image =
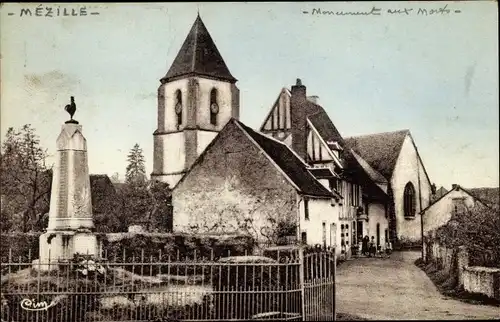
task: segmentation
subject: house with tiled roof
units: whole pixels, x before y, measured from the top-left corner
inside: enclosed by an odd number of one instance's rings
[[[451,220],[454,215],[466,215],[466,210],[471,208],[479,204],[488,207],[498,207],[499,195],[499,188],[475,188],[467,189],[457,184],[453,184],[451,189],[434,202],[424,209],[422,210],[421,214],[423,218],[424,235],[426,235],[445,225]]]
[[[342,196],[338,227],[338,231],[341,237],[338,246],[349,255],[352,244],[357,244],[359,238],[367,234],[368,226],[362,224],[368,217],[363,208],[365,200],[374,200],[384,204],[387,198],[384,177],[372,168],[354,152],[350,150],[342,136],[322,106],[318,104],[318,96],[307,96],[307,88],[298,78],[295,85],[289,89],[283,88],[260,127],[260,131],[279,140],[288,146],[319,174],[326,170],[332,174],[328,179],[328,186]],[[381,245],[385,244],[382,227],[378,227],[380,231],[376,239]],[[317,178],[326,182],[324,175]]]
[[[293,235],[300,231],[300,238],[310,244],[320,244],[331,246],[340,242],[340,236],[336,233],[341,207],[342,195],[319,180],[335,177],[334,173],[326,169],[313,169],[288,146],[271,137],[257,132],[235,119],[231,119],[208,146],[173,190],[174,230],[201,233],[223,233],[246,232],[250,233],[261,241],[267,242],[277,237],[278,227],[294,227]]]
[[[349,243],[356,243],[364,236],[374,236],[377,244],[384,246],[387,241],[397,242],[418,243],[421,239],[421,227],[418,212],[429,204],[431,193],[431,183],[409,130],[405,130],[346,138],[342,136],[322,106],[319,105],[317,96],[308,96],[305,87],[299,79],[296,84],[289,89],[283,88],[261,126],[260,131],[282,141],[292,149],[312,167],[329,169],[339,178],[331,178],[331,183],[343,197],[343,210],[340,217],[341,234],[344,238],[342,245],[348,250]]]

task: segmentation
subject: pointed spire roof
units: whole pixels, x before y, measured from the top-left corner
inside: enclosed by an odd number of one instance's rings
[[[198,13],[198,15],[194,23],[166,76],[161,79],[161,82],[164,83],[180,76],[193,75],[207,76],[228,81],[234,83],[237,81],[231,74],[207,29]]]

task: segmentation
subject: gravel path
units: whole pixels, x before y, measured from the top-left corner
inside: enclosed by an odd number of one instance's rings
[[[342,313],[356,315],[362,318],[383,320],[381,319],[445,319],[449,320],[458,319],[500,319],[500,307],[468,304],[441,295],[432,282],[425,273],[413,264],[414,260],[420,256],[420,252],[401,252],[392,254],[389,259],[359,258],[340,264],[337,271],[337,312]]]

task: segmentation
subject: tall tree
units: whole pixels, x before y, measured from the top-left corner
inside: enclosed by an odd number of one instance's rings
[[[127,160],[128,164],[126,168],[126,183],[136,186],[138,185],[141,186],[145,185],[147,180],[145,168],[145,162],[142,149],[140,148],[139,144],[136,143],[127,156]]]
[[[110,178],[111,182],[114,183],[120,183],[120,176],[118,172],[114,172],[112,176]]]
[[[50,194],[50,170],[46,164],[47,151],[41,147],[39,138],[30,124],[26,124],[20,129],[9,128],[2,143],[0,169],[0,178],[2,189],[2,194],[6,203],[5,207],[2,207],[2,218],[10,218],[15,221],[17,215],[21,215],[21,223],[14,224],[13,229],[22,231],[37,230],[41,229],[40,223],[43,218],[43,214],[48,211],[49,206],[48,201]]]
[[[162,232],[171,232],[173,228],[173,219],[172,196],[172,191],[167,183],[162,182],[155,180],[151,180],[148,186],[148,190],[151,200],[150,205],[148,230]]]

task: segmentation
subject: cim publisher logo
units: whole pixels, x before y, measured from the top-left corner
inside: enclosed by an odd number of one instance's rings
[[[38,311],[47,310],[51,307],[56,305],[63,297],[64,296],[59,296],[50,302],[50,304],[45,301],[38,301],[35,299],[23,299],[20,304],[23,309],[29,311]]]

